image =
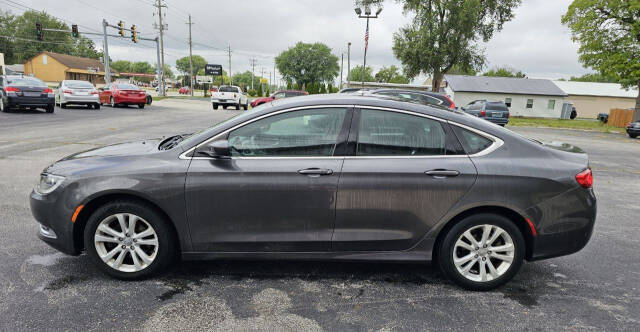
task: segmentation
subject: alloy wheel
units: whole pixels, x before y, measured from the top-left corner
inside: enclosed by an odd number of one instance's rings
[[[144,269],[153,263],[158,253],[159,243],[158,236],[152,226],[142,218],[136,215],[129,213],[119,213],[107,217],[101,221],[96,230],[94,237],[94,243],[97,254],[105,264],[118,271],[125,272],[136,272]]]
[[[514,261],[515,247],[513,240],[507,231],[498,226],[487,224],[475,226],[462,233],[455,243],[453,250],[453,262],[458,272],[467,279],[476,282],[485,282],[495,280],[507,272]]]
[[[115,107],[115,102],[113,97],[110,97],[110,105],[111,107]]]

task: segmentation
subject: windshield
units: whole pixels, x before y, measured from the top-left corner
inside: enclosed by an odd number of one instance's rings
[[[236,87],[230,86],[222,86],[219,88],[219,92],[238,92]]]
[[[93,88],[93,86],[91,83],[84,81],[65,81],[65,86],[71,88]]]
[[[140,89],[136,86],[132,84],[116,84],[117,88],[121,90],[138,90]]]
[[[35,78],[25,77],[21,77],[19,78],[7,78],[7,80],[8,84],[16,86],[47,86],[40,80]]]

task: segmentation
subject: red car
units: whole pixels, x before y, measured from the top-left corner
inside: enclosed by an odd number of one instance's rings
[[[308,95],[307,91],[289,90],[278,91],[274,92],[271,96],[267,97],[259,97],[255,99],[251,102],[251,106],[253,107],[278,99],[293,97],[298,96]]]
[[[190,92],[189,87],[183,86],[185,87],[181,87],[178,92],[180,93],[178,94],[189,94]]]
[[[113,107],[120,105],[137,105],[140,109],[144,108],[147,100],[146,97],[146,92],[140,89],[136,85],[125,83],[111,83],[102,88],[99,89],[99,96],[100,104],[107,104]]]

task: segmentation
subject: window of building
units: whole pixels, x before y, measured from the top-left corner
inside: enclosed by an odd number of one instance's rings
[[[527,99],[526,108],[528,109],[532,109],[533,107],[533,99]]]
[[[511,107],[512,99],[513,98],[505,98],[505,104],[507,107]]]
[[[548,103],[548,109],[554,109],[555,107],[555,100],[549,100]]]

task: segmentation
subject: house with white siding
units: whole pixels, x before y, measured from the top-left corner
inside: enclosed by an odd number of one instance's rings
[[[444,91],[455,102],[456,106],[463,107],[473,101],[478,100],[503,101],[509,107],[511,116],[541,117],[550,118],[560,118],[564,102],[567,94],[550,80],[544,79],[514,78],[456,75],[445,75],[444,79],[446,83]]]

